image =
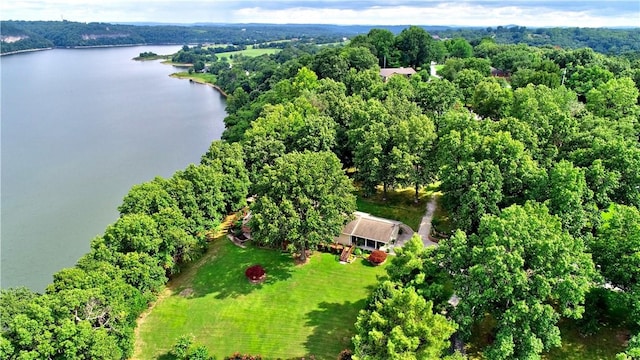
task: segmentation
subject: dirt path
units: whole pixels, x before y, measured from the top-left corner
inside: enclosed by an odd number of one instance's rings
[[[430,246],[437,246],[437,244],[429,239],[429,234],[431,230],[431,222],[435,211],[437,206],[437,200],[436,196],[431,196],[431,197],[427,204],[426,208],[426,212],[422,219],[419,227],[418,232],[422,239],[425,247]]]
[[[137,324],[134,330],[135,335],[134,340],[134,347],[133,354],[130,360],[142,359],[141,355],[143,343],[140,334],[141,327],[145,322],[147,317],[151,312],[157,303],[174,294],[174,292],[185,284],[190,283],[199,269],[218,255],[219,243],[224,240],[221,238],[214,241],[217,241],[211,244],[207,252],[202,257],[186,267],[178,276],[168,282],[164,289],[159,293],[158,297],[149,308],[142,313],[137,320]]]

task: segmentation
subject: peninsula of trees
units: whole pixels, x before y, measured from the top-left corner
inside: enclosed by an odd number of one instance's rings
[[[224,216],[245,206],[248,195],[255,195],[251,225],[260,244],[280,248],[285,244],[301,259],[320,242],[331,242],[354,208],[353,185],[366,196],[406,186],[416,190],[437,182],[453,228],[436,247],[424,248],[417,237],[393,255],[386,279],[379,284],[356,320],[352,351],[354,359],[461,359],[465,354],[451,351],[451,340],[486,359],[536,359],[561,345],[560,322],[574,322],[582,334],[592,334],[614,322],[634,335],[617,359],[632,359],[640,356],[640,126],[640,53],[636,50],[608,56],[588,48],[570,49],[522,44],[500,44],[494,38],[438,40],[421,27],[408,27],[396,34],[383,28],[353,37],[347,45],[318,47],[288,43],[275,55],[202,60],[203,68],[228,95],[224,139],[213,143],[199,164],[133,187],[119,208],[121,217],[92,242],[91,251],[72,268],[60,271],[43,295],[20,289],[3,290],[0,300],[0,358],[68,358],[117,359],[131,356],[135,318],[153,302],[164,283],[207,246],[207,235],[220,224]],[[381,67],[414,68],[415,75],[380,77]],[[197,52],[202,46],[182,48],[182,53]],[[436,74],[430,72],[431,61],[441,64]]]

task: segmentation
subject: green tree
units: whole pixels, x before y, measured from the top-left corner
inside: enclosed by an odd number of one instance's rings
[[[582,241],[575,239],[562,230],[561,222],[556,216],[550,215],[546,206],[528,201],[524,206],[514,205],[505,209],[498,215],[489,215],[482,218],[477,234],[467,235],[459,230],[451,239],[440,242],[439,250],[444,254],[443,266],[453,275],[454,291],[461,299],[454,312],[454,316],[465,335],[469,335],[472,324],[482,322],[488,314],[496,322],[490,334],[495,339],[484,352],[490,359],[539,359],[541,352],[560,345],[560,332],[556,324],[561,317],[581,318],[585,296],[591,285],[596,272],[590,255],[586,253]]]
[[[376,291],[367,308],[360,311],[356,324],[356,335],[352,338],[355,350],[353,358],[359,360],[435,359],[442,358],[449,345],[448,339],[456,330],[455,324],[449,321],[443,315],[433,313],[433,303],[418,295],[413,287],[402,287],[387,281],[382,283]]]
[[[574,164],[583,167],[588,167],[590,171],[589,185],[601,200],[601,207],[606,207],[610,201],[626,205],[640,206],[640,150],[634,141],[626,141],[620,138],[606,139],[594,138],[590,148],[576,150],[570,154],[570,158]]]
[[[0,333],[7,328],[11,319],[21,312],[39,295],[25,287],[2,289],[0,289]]]
[[[473,231],[478,227],[481,218],[486,214],[496,214],[500,211],[498,204],[502,201],[503,197],[502,189],[504,180],[499,168],[491,160],[485,160],[478,162],[466,162],[456,167],[452,166],[445,167],[441,172],[442,183],[441,188],[444,193],[444,202],[451,212],[453,220],[459,228]]]
[[[431,37],[423,28],[416,26],[410,26],[410,27],[403,29],[399,35],[395,38],[395,46],[400,53],[400,60],[403,65],[415,68],[423,66],[428,61],[432,60],[429,51],[431,42],[435,42]]]
[[[341,49],[328,47],[323,49],[317,54],[314,57],[312,69],[320,79],[329,78],[342,82],[349,69],[349,62],[346,57],[341,56]]]
[[[378,62],[377,58],[371,52],[368,48],[362,47],[357,47],[349,46],[342,51],[342,56],[346,58],[348,62],[350,68],[360,71],[370,69],[374,69],[378,68],[377,64]]]
[[[452,83],[445,79],[436,79],[426,82],[420,82],[416,91],[416,99],[415,101],[426,114],[436,116],[440,116],[442,115],[460,101],[461,95],[457,87]]]
[[[606,280],[618,288],[628,291],[640,284],[640,213],[636,207],[620,205],[615,205],[602,214],[602,224],[598,227],[597,234],[590,245],[595,263],[600,267],[600,271]]]
[[[472,109],[479,115],[483,117],[487,117],[493,120],[498,120],[510,114],[511,107],[513,100],[513,94],[511,89],[502,87],[495,79],[481,81],[476,87],[472,99]]]
[[[462,101],[466,104],[470,104],[472,101],[476,86],[483,80],[486,78],[484,75],[477,71],[472,69],[464,69],[457,73],[453,82],[459,89],[461,96]]]
[[[577,66],[572,74],[568,78],[566,82],[568,87],[575,91],[583,99],[587,92],[588,92],[592,89],[596,88],[612,79],[615,76],[611,72],[597,65],[587,67],[581,66]]]
[[[473,49],[471,45],[468,41],[463,38],[456,38],[449,40],[445,41],[445,46],[447,47],[448,53],[450,57],[459,58],[469,58],[473,56]]]
[[[210,166],[219,167],[223,175],[222,190],[225,206],[225,212],[228,213],[239,210],[246,205],[246,200],[250,183],[249,177],[244,158],[244,152],[241,144],[237,143],[230,144],[219,140],[212,142],[206,154],[201,157],[201,164]]]
[[[578,132],[578,121],[576,113],[581,107],[574,92],[563,87],[552,89],[543,85],[529,85],[514,91],[513,104],[511,112],[513,116],[526,123],[534,130],[537,138],[538,147],[529,149],[533,157],[546,168],[550,168],[552,163],[561,151],[567,147],[576,136]]]
[[[286,242],[292,245],[294,251],[299,254],[301,260],[306,260],[306,252],[321,242],[330,242],[340,231],[355,209],[355,199],[351,182],[345,174],[337,157],[331,152],[303,153],[293,152],[278,158],[273,166],[266,166],[262,175],[256,186],[257,199],[251,206],[253,215],[250,224],[254,237],[274,246],[279,246]]]
[[[374,54],[378,59],[378,65],[381,67],[392,67],[397,66],[399,59],[399,52],[394,48],[395,36],[391,31],[384,29],[371,29],[367,35],[367,38],[375,50]]]
[[[592,197],[592,192],[587,186],[584,169],[575,168],[572,163],[562,160],[555,165],[549,173],[548,192],[549,190],[549,201],[548,205],[551,213],[558,216],[561,220],[564,229],[574,236],[579,236],[583,230],[589,225],[589,214],[587,210],[590,205]]]
[[[400,136],[406,138],[406,149],[412,165],[409,177],[409,182],[415,187],[415,195],[414,200],[417,204],[419,197],[419,190],[420,186],[427,185],[434,181],[437,177],[437,164],[434,145],[437,137],[433,121],[428,117],[424,115],[412,116],[399,128]]]
[[[637,126],[638,120],[640,113],[640,106],[638,106],[638,100],[639,92],[631,78],[620,78],[618,79],[612,79],[590,90],[586,94],[586,101],[587,108],[595,114],[616,121],[620,121],[624,118],[629,117],[634,126]]]
[[[162,240],[159,235],[157,229],[157,225],[151,216],[145,214],[135,213],[121,216],[114,224],[108,226],[103,236],[105,244],[110,248],[120,253],[139,252],[146,253],[153,256],[158,252]]]
[[[121,215],[139,213],[149,215],[156,213],[165,208],[177,208],[177,201],[164,189],[164,179],[160,178],[156,178],[155,180],[136,185],[132,187],[124,198],[122,204],[117,208]]]
[[[391,263],[387,266],[386,271],[391,281],[399,283],[406,287],[411,287],[415,288],[417,293],[423,297],[434,302],[433,308],[439,313],[443,313],[449,310],[449,306],[448,302],[452,295],[450,276],[441,265],[443,255],[439,252],[435,246],[424,247],[422,239],[419,234],[414,234],[410,240],[402,246],[394,249],[396,256],[391,258]]]
[[[224,196],[222,192],[222,184],[225,178],[219,169],[221,168],[207,165],[198,165],[190,164],[179,174],[182,178],[190,182],[193,193],[193,199],[197,206],[197,210],[202,227],[207,230],[214,228],[221,220],[222,216],[226,214]]]

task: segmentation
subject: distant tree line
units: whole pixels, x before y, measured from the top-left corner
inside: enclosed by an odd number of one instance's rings
[[[296,39],[313,39],[318,42],[333,42],[340,41],[345,36],[345,32],[330,27],[295,25],[268,25],[246,24],[175,26],[169,25],[143,26],[101,23],[83,23],[67,21],[0,21],[3,36],[11,34],[29,37],[22,40],[10,43],[2,41],[1,46],[2,53],[36,48],[98,46],[144,44],[202,44],[206,43],[221,44],[232,44],[238,46],[260,43],[277,40]]]
[[[597,52],[611,55],[629,52],[636,52],[640,50],[640,28],[624,29],[596,28],[528,28],[521,26],[500,26],[483,29],[467,29],[463,28],[455,29],[438,30],[431,32],[442,38],[453,38],[462,37],[475,44],[479,43],[484,38],[492,38],[497,44],[525,44],[533,46],[557,46],[568,49],[590,48]]]
[[[359,26],[308,25],[230,24],[221,25],[197,24],[186,26],[164,25],[131,25],[100,23],[83,23],[67,21],[10,21],[0,21],[0,32],[4,35],[18,35],[26,37],[18,42],[1,42],[1,53],[23,50],[53,47],[103,46],[116,45],[147,44],[186,44],[209,43],[243,45],[260,44],[271,42],[267,47],[280,47],[287,46],[273,41],[291,39],[309,43],[331,43],[341,41],[343,37],[349,38],[366,33],[375,27]],[[640,29],[572,28],[542,28],[538,29],[514,26],[491,28],[460,28],[423,26],[419,27],[442,39],[464,38],[475,46],[484,38],[492,38],[497,44],[524,44],[536,46],[557,46],[568,49],[588,47],[598,52],[611,55],[640,51]],[[389,26],[377,28],[397,35],[408,27],[402,26]]]

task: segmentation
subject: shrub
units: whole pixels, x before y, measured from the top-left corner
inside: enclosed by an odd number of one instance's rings
[[[238,352],[237,352],[230,356],[227,356],[223,359],[228,360],[263,360],[262,356],[260,355],[256,355],[242,354]]]
[[[246,269],[245,274],[248,279],[254,281],[262,279],[266,272],[265,271],[263,267],[259,265],[254,265]]]
[[[176,342],[171,349],[170,354],[174,356],[178,359],[186,359],[188,355],[189,351],[193,344],[193,339],[189,335],[184,335],[179,337]]]
[[[349,349],[345,349],[341,351],[337,359],[340,360],[352,360],[352,351]]]
[[[375,264],[379,264],[383,263],[386,259],[388,255],[384,252],[380,250],[375,250],[370,254],[369,258],[368,258],[371,263]]]
[[[356,248],[353,252],[354,255],[359,256],[363,254],[363,253],[362,249],[358,248]]]

